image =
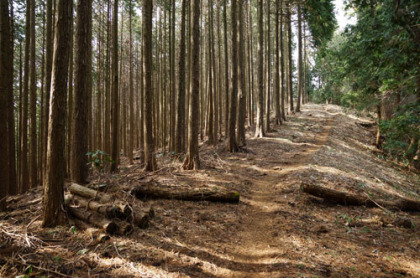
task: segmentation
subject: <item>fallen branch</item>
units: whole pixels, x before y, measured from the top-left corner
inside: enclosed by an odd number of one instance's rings
[[[368,197],[360,196],[331,189],[322,186],[310,184],[301,184],[301,191],[308,194],[325,199],[327,201],[328,201],[344,205],[365,206],[370,207],[377,207],[391,209],[397,209],[405,211],[420,211],[420,201],[411,200],[406,198],[398,197],[398,199],[393,201],[379,200],[374,201]]]
[[[75,183],[72,183],[69,188],[69,190],[72,194],[91,199],[95,199],[97,201],[101,203],[109,203],[115,200],[112,196],[111,196],[86,187]]]
[[[239,203],[240,194],[235,191],[228,191],[219,189],[205,188],[200,188],[196,189],[169,187],[161,185],[153,185],[149,184],[147,185],[143,185],[137,186],[130,192],[139,199],[174,199],[188,201],[207,201],[229,203]]]

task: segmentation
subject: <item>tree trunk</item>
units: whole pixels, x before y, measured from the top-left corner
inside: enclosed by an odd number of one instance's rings
[[[31,20],[30,29],[30,42],[31,40],[30,49],[30,161],[29,165],[30,167],[30,187],[35,187],[38,185],[37,174],[37,113],[36,109],[37,95],[36,65],[36,56],[35,52],[36,48],[35,33],[35,0],[31,0],[30,11],[30,22]]]
[[[72,14],[71,8],[72,6],[71,0],[58,0],[57,7],[57,19],[55,28],[54,49],[54,55],[52,67],[52,86],[50,106],[50,115],[48,131],[47,166],[44,184],[43,211],[43,226],[48,227],[55,226],[63,223],[64,218],[63,209],[64,194],[63,189],[64,182],[65,164],[64,149],[65,151],[65,128],[66,114],[68,66],[70,46],[69,44],[70,30],[69,26]]]
[[[288,57],[287,62],[287,69],[286,69],[288,72],[287,77],[289,101],[290,113],[293,113],[294,109],[293,100],[293,85],[292,80],[293,73],[292,69],[293,65],[292,54],[292,29],[291,24],[292,26],[291,15],[291,7],[290,0],[287,3],[286,13],[287,19],[287,53]]]
[[[265,128],[266,132],[271,130],[270,125],[270,118],[271,110],[270,112],[271,102],[271,33],[270,26],[271,16],[270,1],[266,1],[267,5],[267,40],[266,67],[266,113]]]
[[[79,183],[86,183],[88,175],[88,159],[87,155],[88,149],[88,124],[89,94],[89,86],[91,75],[91,70],[90,63],[92,51],[91,36],[92,38],[92,4],[91,0],[79,0],[77,4],[76,38],[75,45],[76,49],[74,90],[73,125],[72,151],[71,168],[71,179]]]
[[[263,72],[264,66],[264,43],[263,20],[263,0],[258,0],[258,24],[259,36],[258,59],[258,94],[257,111],[257,115],[256,128],[255,137],[260,137],[260,138],[264,137],[263,117],[264,115],[264,70]]]
[[[153,87],[152,78],[153,74],[152,49],[152,32],[153,0],[143,0],[143,66],[144,70],[143,72],[145,95],[145,171],[153,171],[157,168],[155,155],[154,151],[153,128]]]
[[[106,233],[111,234],[117,234],[120,228],[114,221],[110,220],[108,220],[99,215],[95,213],[89,212],[81,208],[73,207],[68,207],[68,210],[72,216],[78,219],[82,220],[91,224],[99,228],[103,229]]]
[[[225,93],[225,138],[227,138],[228,134],[229,111],[229,82],[230,78],[229,69],[228,48],[228,38],[227,17],[227,4],[228,0],[224,0],[223,2],[224,6],[223,9],[224,31],[224,40],[225,72],[224,71],[225,77],[225,89],[224,87]]]
[[[239,75],[240,79],[239,94],[239,102],[238,119],[237,142],[239,146],[246,146],[245,130],[246,110],[246,96],[247,92],[246,81],[246,73],[247,69],[246,65],[245,48],[245,20],[246,16],[244,12],[244,6],[246,5],[246,1],[240,0],[238,12],[239,16]]]
[[[118,90],[119,86],[118,63],[118,0],[114,0],[113,16],[112,33],[112,41],[113,45],[112,54],[112,88],[111,103],[112,135],[111,157],[113,161],[111,168],[111,172],[116,172],[118,168],[119,155],[118,144],[119,134],[118,130],[119,126],[119,94]]]
[[[303,92],[303,71],[302,62],[303,64],[302,57],[302,23],[301,6],[300,2],[297,3],[298,21],[298,91],[296,107],[296,112],[300,112]]]
[[[238,41],[237,13],[237,0],[231,0],[231,15],[232,37],[232,86],[230,104],[229,132],[229,135],[227,143],[227,150],[231,152],[235,152],[239,150],[238,149],[236,139],[236,126],[237,106],[238,84],[238,51],[237,47]]]
[[[280,0],[280,16],[279,37],[279,48],[280,54],[279,52],[280,58],[280,86],[281,108],[281,116],[283,121],[286,121],[286,109],[285,104],[286,94],[284,78],[285,76],[285,72],[284,59],[285,59],[283,43],[283,30],[284,22],[283,17],[284,19],[283,12],[283,0]]]
[[[13,53],[8,1],[0,1],[0,139],[2,143],[0,145],[0,153],[2,154],[0,158],[0,180],[2,181],[0,185],[0,211],[5,210],[6,208],[6,197],[9,190],[9,186],[12,176],[9,165],[10,162],[9,155],[14,154],[14,149],[11,149],[9,142],[9,133],[14,132],[8,124],[8,114],[13,112],[13,108],[8,106],[9,101],[8,99],[10,94],[13,94]]]
[[[183,164],[183,169],[188,170],[199,169],[200,165],[199,156],[198,142],[199,120],[199,107],[200,73],[200,64],[199,60],[200,46],[200,0],[193,0],[193,7],[192,5],[193,16],[191,50],[192,57],[191,62],[192,62],[191,69],[192,72],[191,81],[189,109],[188,128],[188,143],[187,154]]]
[[[186,51],[185,34],[185,21],[187,4],[187,0],[182,0],[182,6],[181,25],[180,34],[179,73],[178,103],[177,110],[178,108],[176,127],[176,136],[175,153],[178,154],[185,152],[185,93],[186,89],[185,76],[186,71],[185,66]]]
[[[283,121],[281,114],[281,94],[282,88],[280,87],[281,71],[280,66],[281,68],[280,61],[282,59],[281,52],[281,48],[279,33],[279,24],[281,29],[280,13],[282,12],[281,6],[283,1],[276,0],[276,10],[275,33],[275,39],[276,47],[275,54],[276,52],[275,59],[276,57],[275,66],[275,73],[274,86],[275,110],[276,124],[281,125]]]
[[[209,201],[213,202],[234,203],[238,203],[240,198],[240,194],[235,191],[228,191],[217,189],[203,188],[192,190],[189,188],[167,187],[160,185],[143,185],[137,186],[130,192],[139,199],[172,199],[188,201]]]
[[[322,198],[328,201],[344,205],[364,206],[373,207],[379,206],[391,209],[397,209],[405,211],[420,211],[420,201],[413,200],[401,197],[399,197],[395,200],[391,201],[385,200],[373,200],[367,196],[360,196],[348,193],[327,188],[322,186],[309,184],[301,184],[301,191],[308,194],[318,197]]]

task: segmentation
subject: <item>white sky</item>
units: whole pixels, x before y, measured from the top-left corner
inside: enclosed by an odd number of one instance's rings
[[[349,10],[350,11],[345,11],[345,7],[344,0],[334,0],[335,8],[335,13],[339,27],[338,30],[340,31],[344,30],[345,26],[348,24],[355,24],[357,20],[357,17]]]

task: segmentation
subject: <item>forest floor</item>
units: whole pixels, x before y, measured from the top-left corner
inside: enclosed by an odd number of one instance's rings
[[[301,113],[291,116],[285,124],[268,133],[266,138],[248,138],[246,152],[228,153],[221,144],[215,147],[203,144],[200,148],[201,171],[181,171],[181,162],[173,162],[168,156],[158,155],[159,171],[145,174],[138,163],[130,166],[123,162],[119,175],[92,175],[92,184],[106,184],[106,190],[139,206],[153,207],[156,215],[148,229],[143,230],[136,228],[131,235],[123,237],[114,236],[105,243],[94,243],[87,232],[69,226],[42,230],[40,220],[41,203],[37,203],[12,216],[8,213],[0,214],[0,276],[13,277],[17,275],[59,277],[420,277],[420,213],[391,212],[384,209],[330,204],[300,192],[300,185],[304,182],[361,195],[366,194],[373,200],[402,196],[420,200],[420,182],[419,175],[385,159],[374,148],[375,127],[362,127],[355,122],[373,122],[373,119],[359,117],[337,106],[307,104]],[[241,195],[239,204],[228,204],[171,200],[136,200],[128,194],[134,185],[155,180],[164,185],[198,187],[221,187],[239,191]],[[390,224],[384,225],[382,219],[398,217],[410,218],[414,227],[401,228]],[[28,192],[17,204],[41,198],[41,188]],[[355,220],[367,220],[364,225],[353,225]]]

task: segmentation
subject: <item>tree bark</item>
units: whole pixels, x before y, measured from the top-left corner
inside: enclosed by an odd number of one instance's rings
[[[224,87],[225,93],[225,137],[227,138],[228,134],[229,112],[229,82],[230,78],[229,69],[228,48],[228,38],[227,17],[227,4],[228,0],[224,0],[223,3],[224,4],[223,9],[224,31],[224,48],[225,64],[224,62],[225,68],[225,89]]]
[[[35,0],[31,0],[30,11],[30,70],[30,134],[30,157],[29,161],[30,171],[30,187],[34,187],[38,186],[37,171],[37,114],[36,108],[37,96],[37,91],[36,68],[36,56],[35,52],[36,48],[35,33]]]
[[[231,15],[232,37],[232,82],[232,86],[230,104],[229,127],[229,135],[227,143],[227,151],[234,152],[238,151],[238,148],[236,140],[236,127],[237,107],[238,85],[238,51],[237,47],[238,41],[237,13],[237,0],[231,0]]]
[[[77,4],[76,38],[75,45],[76,49],[75,66],[74,95],[73,118],[74,125],[72,143],[71,175],[72,180],[79,183],[86,183],[88,175],[88,156],[86,155],[88,151],[88,125],[89,93],[89,87],[91,75],[91,65],[92,45],[91,41],[92,35],[92,4],[91,0],[79,0]]]
[[[257,111],[257,115],[256,128],[255,137],[259,137],[261,138],[265,136],[263,123],[264,109],[264,70],[263,72],[264,66],[264,43],[263,20],[263,0],[258,0],[258,25],[259,35],[258,58],[258,94]]]
[[[119,86],[118,63],[118,0],[114,0],[113,16],[112,33],[112,42],[113,46],[112,53],[112,87],[111,102],[112,136],[111,157],[113,161],[111,167],[111,171],[116,172],[118,168],[119,154],[118,147],[119,131],[118,133],[119,123],[119,104],[119,94],[118,90]]]
[[[0,185],[0,211],[5,210],[7,205],[5,200],[9,190],[9,184],[11,180],[11,176],[9,155],[14,152],[9,143],[9,132],[14,132],[8,124],[8,114],[13,113],[13,109],[8,105],[9,101],[8,99],[10,94],[13,94],[13,59],[12,61],[13,54],[9,13],[9,8],[8,1],[0,1],[0,138],[1,142],[0,147],[0,153],[2,154],[0,158],[0,180],[2,181]]]
[[[303,71],[302,62],[303,64],[302,57],[302,23],[301,6],[300,2],[297,3],[298,21],[298,90],[296,108],[295,112],[300,112],[303,93]]]
[[[384,200],[373,200],[367,196],[360,196],[348,193],[327,188],[322,186],[310,184],[301,184],[301,191],[308,194],[318,197],[322,198],[328,201],[344,205],[363,206],[374,207],[379,206],[391,209],[397,209],[405,211],[420,211],[420,201],[418,201],[400,197],[392,201]]]
[[[98,214],[86,211],[81,208],[73,207],[69,206],[68,210],[72,216],[76,218],[84,221],[104,230],[106,233],[111,234],[115,234],[119,232],[120,227],[112,220],[108,220]]]
[[[177,113],[176,132],[176,136],[175,153],[178,154],[185,152],[185,93],[186,89],[185,76],[186,72],[185,65],[186,54],[185,31],[185,23],[187,4],[187,0],[182,0],[182,7],[181,24],[180,35],[179,70],[179,85]]]
[[[192,9],[193,13],[192,36],[191,47],[192,61],[191,70],[192,70],[190,94],[188,128],[188,143],[187,154],[183,164],[183,169],[187,170],[200,169],[198,142],[199,122],[199,108],[200,74],[200,63],[199,59],[200,47],[200,9],[200,0],[194,0]]]
[[[152,52],[152,32],[153,0],[143,0],[143,66],[144,70],[143,72],[145,95],[145,171],[153,171],[157,169],[156,159],[154,151],[153,128],[153,88],[152,77],[153,73]]]
[[[288,86],[287,84],[289,99],[289,105],[290,113],[294,113],[293,96],[293,85],[292,80],[293,73],[292,68],[293,64],[292,55],[292,29],[291,24],[292,26],[291,15],[291,7],[290,0],[287,3],[286,11],[287,23],[287,56],[288,54],[287,63],[287,69],[286,69],[288,73],[287,76],[287,80]]]
[[[71,0],[58,0],[57,5],[57,19],[55,28],[54,49],[54,55],[52,69],[52,77],[50,109],[50,115],[48,131],[47,166],[44,184],[43,211],[43,221],[42,226],[47,227],[56,226],[64,221],[63,207],[64,195],[63,191],[65,168],[65,159],[64,155],[65,145],[65,129],[66,113],[68,68],[70,47],[69,43],[70,31],[69,25],[72,13],[71,9],[72,5]]]
[[[238,146],[246,146],[245,130],[246,110],[246,97],[247,93],[246,78],[246,73],[247,69],[246,65],[245,48],[245,20],[246,16],[244,12],[244,6],[246,5],[246,1],[240,0],[238,12],[239,16],[239,76],[240,80],[239,93],[238,123],[237,136],[237,142]]]
[[[271,14],[270,1],[266,1],[267,5],[267,40],[266,45],[267,43],[266,64],[266,98],[266,103],[265,101],[266,107],[266,113],[265,128],[266,132],[271,130],[270,126],[271,102],[271,32],[270,28],[271,20]]]
[[[137,186],[130,192],[139,199],[172,199],[188,201],[209,201],[213,202],[234,203],[238,203],[240,198],[240,194],[235,191],[228,191],[217,189],[203,188],[192,190],[189,188],[167,187],[160,185],[146,185],[142,186]]]

